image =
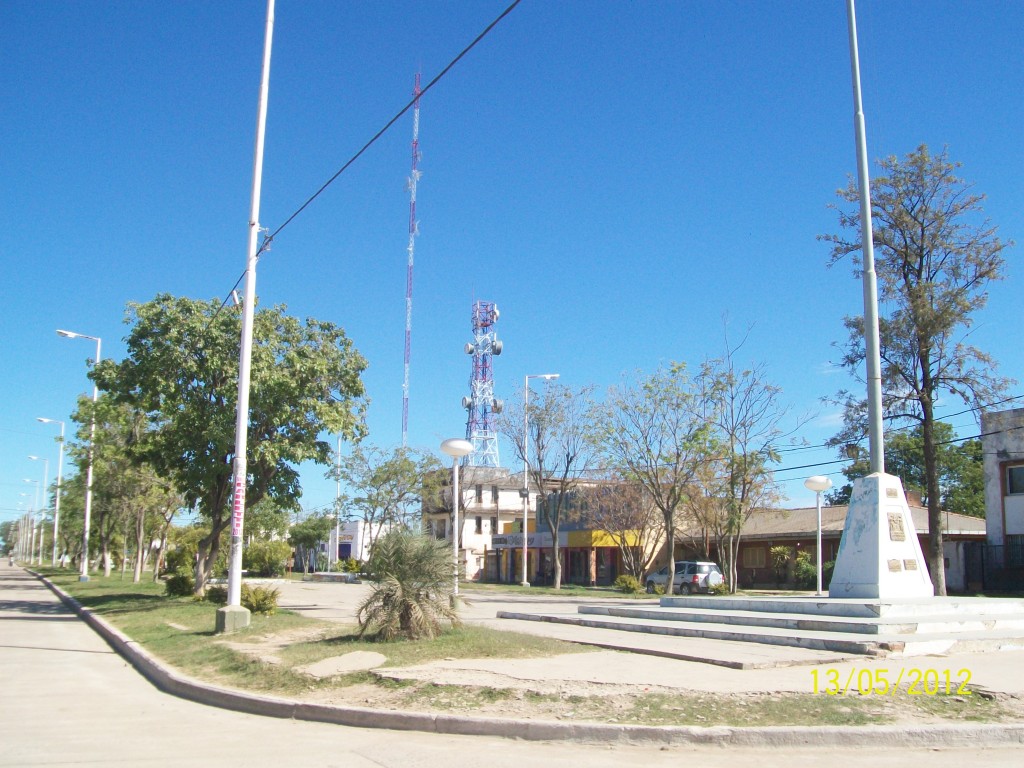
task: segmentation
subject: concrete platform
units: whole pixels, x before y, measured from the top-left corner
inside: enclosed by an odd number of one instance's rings
[[[582,605],[575,614],[526,611],[500,611],[498,618],[557,623],[619,632],[701,638],[804,648],[835,653],[874,656],[912,656],[973,651],[1024,649],[1024,600],[981,598],[909,598],[893,600],[850,599],[836,600],[813,596],[788,598],[664,597],[657,606]]]

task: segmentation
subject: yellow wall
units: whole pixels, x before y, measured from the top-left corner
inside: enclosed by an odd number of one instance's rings
[[[568,531],[567,542],[568,547],[613,547],[618,546],[617,540],[609,533],[603,530]],[[630,531],[625,533],[625,545],[633,547],[640,546],[639,538],[636,532]]]

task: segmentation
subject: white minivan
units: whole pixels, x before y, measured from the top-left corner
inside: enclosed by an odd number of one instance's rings
[[[681,594],[708,593],[711,587],[722,584],[724,580],[723,575],[718,565],[711,562],[689,561],[677,561],[675,566],[674,593]],[[646,593],[654,593],[656,585],[665,586],[667,580],[668,566],[664,566],[660,569],[651,573],[645,578]]]

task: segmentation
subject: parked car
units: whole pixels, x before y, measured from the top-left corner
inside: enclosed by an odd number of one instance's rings
[[[721,584],[724,580],[723,575],[718,565],[711,562],[689,561],[677,561],[675,565],[674,592],[680,594],[707,593],[713,587]],[[654,593],[656,585],[665,586],[667,581],[668,565],[647,575],[645,583],[647,593]]]

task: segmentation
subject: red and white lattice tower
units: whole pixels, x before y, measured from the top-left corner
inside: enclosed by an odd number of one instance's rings
[[[420,76],[418,72],[415,77],[414,91],[413,128],[411,171],[407,184],[410,194],[407,273],[406,308],[402,424],[402,444],[405,448],[408,443],[408,425],[411,343],[413,275],[415,238],[418,234],[418,223],[416,217],[417,184],[421,174],[417,167],[420,157],[418,145],[419,117]]]
[[[492,357],[501,353],[503,343],[497,339],[495,325],[500,314],[495,303],[477,300],[473,305],[472,322],[474,341],[466,344],[465,351],[473,357],[472,372],[470,382],[471,394],[461,402],[468,412],[466,437],[473,445],[475,451],[463,459],[463,463],[472,466],[499,467],[498,438],[493,416],[501,411],[504,403],[494,397]]]

